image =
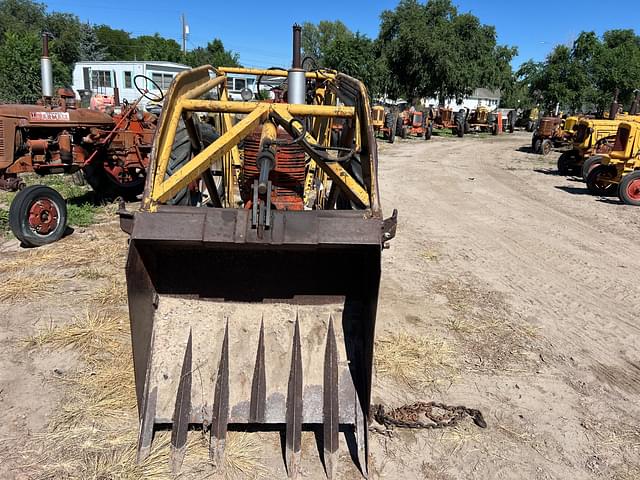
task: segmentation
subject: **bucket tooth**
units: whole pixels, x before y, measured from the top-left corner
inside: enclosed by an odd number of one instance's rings
[[[266,384],[265,361],[264,334],[264,317],[261,324],[257,351],[251,390],[251,394],[249,420],[252,423],[264,423],[265,419],[266,399]]]
[[[229,413],[229,345],[229,326],[227,320],[220,359],[219,363],[214,395],[213,414],[211,425],[210,447],[209,452],[210,459],[217,468],[221,471],[224,467],[224,450],[226,441]]]
[[[289,478],[297,478],[300,460],[301,444],[302,418],[302,406],[303,402],[302,391],[303,380],[302,375],[302,360],[299,321],[298,316],[296,315],[290,371],[286,404],[286,429],[285,433],[286,453],[286,465]]]
[[[328,478],[334,478],[337,464],[337,456],[339,437],[339,413],[338,390],[338,360],[337,347],[332,317],[330,315],[324,359],[323,398],[323,429],[324,461],[326,473]]]
[[[153,440],[158,393],[156,385],[150,390],[151,374],[150,376],[155,335],[152,334],[146,373],[145,377],[145,381],[142,406],[140,414],[140,421],[137,456],[137,463],[141,463],[149,456]]]
[[[355,399],[355,431],[357,454],[358,461],[362,474],[365,479],[368,478],[368,459],[367,455],[368,445],[367,446],[368,439],[367,435],[368,431],[365,418],[358,395],[356,392]]]
[[[181,371],[172,423],[170,463],[172,475],[177,475],[181,468],[186,451],[187,436],[191,412],[192,361],[192,332],[190,330]]]

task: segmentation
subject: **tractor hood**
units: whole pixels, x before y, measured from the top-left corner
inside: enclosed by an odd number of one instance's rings
[[[40,105],[0,105],[0,117],[17,119],[19,126],[42,127],[62,126],[67,127],[108,127],[113,126],[114,122],[112,117],[102,112],[86,109],[71,109],[63,110],[59,108],[53,108]]]

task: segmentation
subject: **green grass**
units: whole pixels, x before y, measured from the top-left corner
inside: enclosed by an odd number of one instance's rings
[[[67,200],[83,196],[92,190],[87,186],[80,186],[73,184],[70,175],[58,174],[41,176],[35,175],[26,175],[22,178],[28,186],[33,185],[46,185],[56,190]]]
[[[68,220],[68,224],[72,226],[85,227],[95,223],[95,218],[99,208],[88,203],[79,204],[69,203],[67,204]]]
[[[433,136],[449,138],[456,136],[450,129],[434,129],[433,132]]]
[[[10,231],[9,223],[8,218],[8,210],[7,210],[0,208],[0,237],[3,237],[7,235]]]

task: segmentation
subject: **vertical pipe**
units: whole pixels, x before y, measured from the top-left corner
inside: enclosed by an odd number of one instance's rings
[[[53,81],[52,64],[49,55],[49,40],[50,34],[46,32],[42,32],[43,47],[41,61],[42,94],[44,99],[49,99],[53,97]]]
[[[302,69],[301,60],[301,26],[297,24],[293,24],[293,42],[292,69]]]
[[[293,104],[306,104],[306,82],[305,73],[302,68],[301,53],[301,26],[297,24],[293,24],[293,56],[292,67],[288,73],[288,103]]]

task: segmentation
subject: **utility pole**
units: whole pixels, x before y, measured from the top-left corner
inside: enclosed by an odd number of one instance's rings
[[[186,55],[187,49],[187,37],[189,33],[189,27],[186,22],[186,19],[184,14],[183,13],[181,17],[182,29],[182,49],[183,55]]]

